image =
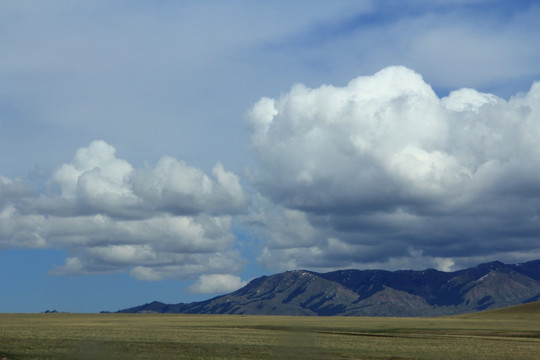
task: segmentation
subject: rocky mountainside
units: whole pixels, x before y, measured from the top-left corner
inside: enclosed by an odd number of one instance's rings
[[[299,270],[286,272],[270,276],[264,276],[253,280],[246,286],[232,293],[204,301],[187,304],[166,304],[155,302],[119,311],[127,313],[143,313],[147,312],[164,313],[271,315],[368,316],[435,316],[465,313],[498,308],[540,300],[540,259],[522,264],[508,265],[498,262],[487,263],[471,268],[453,272],[443,272],[432,269],[422,271],[346,270],[324,273]]]

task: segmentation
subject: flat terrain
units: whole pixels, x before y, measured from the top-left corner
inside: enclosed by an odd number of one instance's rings
[[[0,314],[0,356],[9,360],[24,359],[252,359],[517,359],[540,359],[540,302],[513,308],[462,316],[435,318],[369,318],[347,317],[310,317],[203,315],[104,314]]]

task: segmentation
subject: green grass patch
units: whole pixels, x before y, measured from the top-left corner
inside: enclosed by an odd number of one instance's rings
[[[502,316],[498,313],[436,318],[389,318],[265,316],[142,314],[0,314],[0,355],[10,360],[27,359],[53,360],[91,359],[337,359],[536,359],[540,351],[540,323],[535,311],[526,316],[522,310],[521,315]]]

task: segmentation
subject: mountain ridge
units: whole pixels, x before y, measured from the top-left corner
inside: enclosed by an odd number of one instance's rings
[[[409,270],[358,270],[352,269],[321,273],[305,270],[294,270],[253,279],[245,286],[233,292],[203,301],[190,303],[165,304],[158,301],[118,311],[122,313],[163,313],[265,315],[342,316],[437,316],[461,314],[493,309],[535,301],[540,298],[540,259],[524,263],[508,265],[498,261],[481,264],[477,266],[452,272],[445,272],[433,269],[419,271]]]

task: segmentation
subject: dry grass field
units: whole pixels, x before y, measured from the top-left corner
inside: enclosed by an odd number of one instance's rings
[[[228,316],[208,315],[98,314],[0,314],[0,356],[9,360],[26,359],[165,359],[442,359],[540,359],[540,302],[518,307],[462,316],[435,318],[371,318],[337,317]]]

